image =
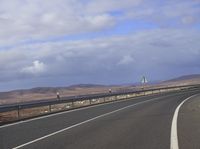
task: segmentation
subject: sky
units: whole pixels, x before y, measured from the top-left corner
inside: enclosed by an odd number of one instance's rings
[[[74,84],[127,84],[139,82],[144,74],[149,81],[167,80],[174,77],[191,74],[200,74],[200,0],[97,0],[0,0],[0,91],[27,88],[50,86],[68,86]]]

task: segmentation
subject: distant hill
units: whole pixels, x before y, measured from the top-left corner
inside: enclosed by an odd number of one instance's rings
[[[99,87],[105,87],[105,85],[93,84],[79,84],[75,85],[72,85],[67,88],[75,88],[79,87],[82,88],[86,88]]]
[[[3,93],[16,93],[20,94],[29,93],[49,93],[47,92],[56,93],[57,91],[66,90],[73,90],[77,88],[94,88],[101,87],[105,87],[104,85],[92,84],[76,84],[78,85],[73,85],[65,87],[37,87],[29,89],[22,89],[14,90],[6,92],[2,92]],[[1,91],[0,93],[1,94]]]
[[[188,80],[195,79],[200,79],[200,74],[195,74],[191,75],[187,75],[179,77],[166,81],[164,82],[178,81]]]
[[[172,84],[179,85],[187,85],[196,84],[200,84],[200,74],[193,74],[191,75],[186,75],[172,79],[162,82],[162,84],[167,84],[174,85]]]
[[[56,98],[56,92],[59,92],[61,97],[72,96],[83,95],[88,94],[107,93],[108,93],[111,88],[113,92],[122,91],[129,89],[129,86],[117,86],[119,85],[111,86],[107,86],[95,84],[77,84],[79,85],[74,85],[66,87],[38,87],[30,89],[24,89],[16,90],[5,92],[0,92],[0,104],[3,104],[21,102],[35,100],[47,99]]]
[[[20,102],[36,100],[57,98],[56,97],[56,92],[59,92],[61,97],[72,96],[83,95],[87,94],[108,93],[110,88],[114,92],[122,92],[130,90],[137,90],[141,88],[141,84],[140,83],[136,84],[116,85],[110,85],[110,86],[94,84],[83,84],[73,85],[66,87],[38,87],[30,89],[12,90],[14,91],[4,92],[0,92],[0,104],[4,104]],[[183,76],[165,81],[158,83],[148,83],[145,88],[150,88],[170,86],[179,85],[183,85],[200,84],[200,74],[193,74],[195,75],[191,75]]]

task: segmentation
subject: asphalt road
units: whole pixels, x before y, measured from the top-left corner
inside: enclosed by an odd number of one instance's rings
[[[129,100],[106,104],[74,110],[52,115],[3,126],[0,127],[0,149],[18,148],[37,149],[170,149],[171,128],[175,110],[176,110],[180,103],[190,96],[195,95],[185,102],[180,108],[177,123],[178,144],[180,149],[200,149],[200,95],[200,91],[183,91],[185,92],[171,93],[141,97]]]

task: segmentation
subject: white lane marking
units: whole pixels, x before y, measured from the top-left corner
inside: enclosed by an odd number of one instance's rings
[[[191,96],[186,99],[179,104],[174,113],[174,114],[171,127],[171,132],[170,145],[170,149],[179,149],[178,139],[177,128],[177,122],[179,110],[182,105],[188,100],[196,96],[197,96],[197,94],[192,96]]]
[[[0,129],[3,128],[11,126],[16,125],[23,123],[25,123],[33,121],[47,118],[60,115],[73,112],[76,111],[84,110],[85,109],[89,109],[95,107],[106,105],[117,103],[126,101],[133,100],[133,98],[129,98],[131,99],[120,100],[112,101],[114,102],[103,103],[95,105],[90,105],[86,107],[80,107],[76,109],[72,109],[70,110],[69,108],[69,111],[65,111],[61,112],[58,111],[59,113],[50,114],[45,116],[39,116],[39,117],[26,120],[24,120],[17,122],[1,126],[0,125]],[[139,96],[138,98],[140,98]]]
[[[85,109],[89,109],[95,107],[106,105],[113,104],[121,102],[129,101],[130,100],[142,98],[143,97],[135,97],[131,98],[122,100],[118,100],[111,102],[98,104],[96,105],[91,105],[87,107],[81,107],[77,109],[74,109],[67,111],[56,113],[44,116],[41,116],[39,117],[26,120],[24,120],[17,122],[1,126],[0,125],[0,129],[3,128],[12,126],[24,123],[31,122],[33,121],[47,118],[60,115],[73,112],[76,111],[84,110]],[[171,95],[167,95],[165,96],[169,96]],[[149,96],[144,96],[147,97]],[[157,98],[159,98],[158,96]]]
[[[152,99],[145,101],[130,105],[116,110],[103,114],[93,118],[87,120],[76,124],[65,128],[60,130],[44,136],[39,138],[26,143],[13,148],[14,149],[18,149],[23,147],[34,143],[49,137],[53,136],[57,134],[65,131],[70,129],[81,125],[92,121],[97,119],[100,118],[107,116],[112,114],[123,110],[128,108],[133,107],[137,105],[138,105],[152,101],[154,101],[162,98],[155,98],[153,99]]]

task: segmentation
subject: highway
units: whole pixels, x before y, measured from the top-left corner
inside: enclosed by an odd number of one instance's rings
[[[200,91],[183,91],[181,92],[173,92],[134,98],[132,99],[99,105],[77,109],[73,110],[41,117],[18,122],[11,124],[0,126],[0,149],[9,149],[13,148],[30,149],[200,149]]]

